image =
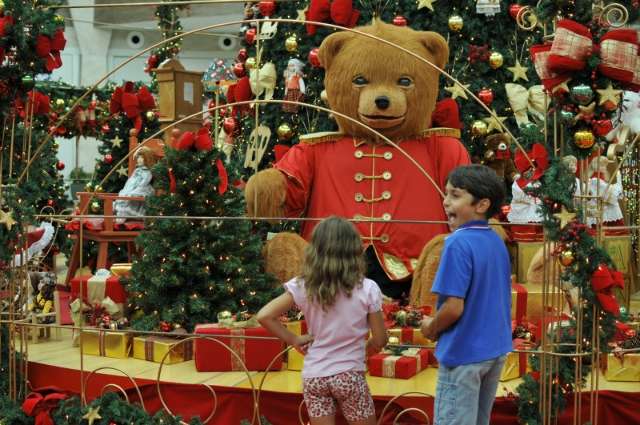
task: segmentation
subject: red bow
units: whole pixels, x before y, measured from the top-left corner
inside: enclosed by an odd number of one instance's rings
[[[444,127],[460,129],[462,128],[459,115],[459,110],[457,102],[450,98],[445,98],[437,102],[435,109],[432,115],[432,127]]]
[[[15,105],[21,118],[28,119],[27,113],[31,116],[40,115],[47,115],[50,111],[50,100],[48,96],[35,90],[33,90],[27,93],[27,101],[26,108],[21,98],[16,98]]]
[[[34,391],[27,396],[22,405],[23,412],[28,416],[35,417],[35,425],[55,425],[50,415],[51,410],[55,408],[60,402],[68,397],[68,393],[54,387],[44,387]]]
[[[66,47],[66,41],[63,30],[59,29],[54,34],[52,38],[42,34],[38,35],[36,39],[36,52],[38,56],[46,60],[46,69],[50,72],[62,66],[62,62],[60,52]]]
[[[311,0],[309,8],[305,13],[306,21],[328,22],[330,17],[334,24],[351,28],[355,26],[360,15],[359,11],[353,8],[352,0],[335,0],[331,2],[328,0]],[[312,24],[306,24],[307,35],[314,35],[316,32],[316,26]]]
[[[126,82],[122,87],[118,87],[112,95],[110,105],[110,113],[113,114],[120,112],[124,112],[128,118],[134,120],[134,127],[140,132],[142,125],[142,120],[140,114],[145,111],[155,108],[155,102],[153,97],[147,87],[143,85],[136,93],[133,82]]]
[[[226,95],[228,103],[241,102],[251,100],[253,94],[252,94],[249,77],[245,76],[237,80],[235,84],[228,86]],[[236,116],[238,112],[242,113],[244,116],[250,109],[249,105],[245,104],[246,105],[237,105],[232,107],[232,116]]]
[[[542,176],[549,165],[548,153],[545,147],[539,143],[534,143],[531,150],[526,153],[534,166],[532,168],[530,163],[520,149],[516,151],[514,162],[516,167],[521,175],[521,177],[517,180],[517,184],[522,188],[531,182],[537,180]]]
[[[213,146],[213,142],[210,136],[209,129],[203,127],[196,132],[198,133],[190,132],[184,132],[179,140],[174,147],[179,150],[189,150],[194,147],[196,150],[203,151],[207,151],[211,150]]]
[[[4,37],[7,33],[9,29],[14,23],[14,18],[10,15],[6,15],[8,16],[4,16],[0,17],[0,37]]]
[[[596,294],[602,309],[616,316],[619,316],[619,305],[612,291],[615,287],[622,289],[624,286],[623,274],[621,272],[609,269],[606,265],[602,264],[593,272],[591,279],[592,288]]]

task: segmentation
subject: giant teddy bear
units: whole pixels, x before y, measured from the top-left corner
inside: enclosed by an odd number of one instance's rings
[[[333,215],[361,220],[356,225],[362,237],[369,261],[368,275],[379,283],[384,293],[395,298],[408,293],[411,277],[423,248],[434,236],[448,232],[447,224],[418,224],[401,222],[415,220],[446,221],[441,196],[434,184],[400,151],[375,137],[366,126],[373,128],[396,143],[431,176],[442,191],[448,174],[456,166],[470,163],[468,153],[458,139],[459,130],[444,128],[430,128],[439,86],[439,71],[396,48],[364,36],[345,31],[332,34],[323,41],[319,49],[319,59],[325,70],[325,88],[331,109],[357,120],[362,126],[336,115],[339,132],[307,135],[271,168],[260,171],[249,179],[245,191],[248,215],[259,217],[297,217],[322,218]],[[395,43],[443,68],[448,58],[448,47],[443,37],[433,32],[421,32],[376,21],[372,25],[356,28],[361,31]],[[281,234],[266,244],[267,268],[283,280],[298,274],[303,245],[297,235]],[[317,221],[310,220],[302,222],[301,237],[308,240]],[[269,253],[286,253],[286,257]]]

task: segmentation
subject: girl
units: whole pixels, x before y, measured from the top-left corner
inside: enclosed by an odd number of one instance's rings
[[[331,425],[335,423],[336,403],[340,405],[343,415],[351,425],[374,425],[376,420],[373,402],[365,377],[365,351],[371,354],[383,348],[387,341],[382,312],[382,294],[376,283],[363,277],[365,268],[362,244],[359,234],[353,225],[344,219],[333,216],[320,222],[314,230],[306,252],[302,275],[284,284],[285,293],[268,303],[257,315],[258,321],[271,332],[302,353],[306,354],[302,373],[304,398],[312,425]],[[310,334],[298,336],[286,329],[278,319],[296,304],[304,314]],[[372,337],[364,344],[370,329]]]

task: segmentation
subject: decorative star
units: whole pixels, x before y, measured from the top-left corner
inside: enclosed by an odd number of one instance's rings
[[[616,107],[620,101],[620,97],[622,93],[622,90],[614,89],[613,88],[610,81],[606,89],[596,89],[599,95],[599,100],[598,105],[603,105],[608,101],[612,102]]]
[[[513,73],[513,82],[517,82],[520,78],[526,81],[529,81],[527,76],[526,73],[529,67],[525,67],[520,64],[519,60],[516,59],[516,61],[515,65],[511,67],[507,67],[508,70],[512,73]]]
[[[115,172],[118,174],[123,177],[127,177],[128,175],[128,170],[124,167],[126,166],[122,166]]]
[[[576,115],[575,120],[576,121],[583,119],[586,121],[588,121],[593,118],[593,117],[595,113],[595,106],[596,108],[595,102],[591,102],[589,105],[585,106],[579,105],[579,108],[580,112]]]
[[[418,10],[422,8],[427,7],[429,10],[434,11],[434,8],[433,3],[438,0],[417,0],[417,4],[418,4],[417,8]]]
[[[81,418],[87,420],[89,425],[93,425],[94,420],[102,419],[102,418],[99,414],[100,406],[96,407],[98,408],[91,408],[90,406],[89,411]]]
[[[452,100],[453,99],[457,99],[455,98],[460,97],[464,99],[468,99],[467,94],[464,89],[469,89],[470,85],[471,84],[461,84],[455,83],[455,84],[451,86],[445,87],[445,90],[451,93]]]
[[[123,141],[117,134],[116,137],[111,140],[112,145],[115,147],[116,147],[120,148]]]
[[[297,15],[296,20],[298,21],[305,22],[306,20],[306,13],[308,9],[308,6],[307,6],[302,9],[298,9],[297,11]]]
[[[501,133],[505,132],[504,131],[502,123],[508,118],[505,116],[499,116],[495,110],[496,109],[492,109],[493,116],[482,119],[488,124],[487,133],[489,133],[495,130],[499,131]]]
[[[552,215],[560,221],[560,229],[563,229],[567,224],[575,219],[576,215],[577,214],[568,212],[564,205],[563,205],[560,213],[556,213]]]
[[[0,224],[4,224],[7,228],[9,232],[13,226],[16,222],[13,218],[13,212],[10,210],[9,212],[5,212],[1,210],[0,211]]]
[[[552,88],[552,93],[554,94],[558,91],[559,91],[567,93],[571,92],[567,84],[572,79],[568,79]]]

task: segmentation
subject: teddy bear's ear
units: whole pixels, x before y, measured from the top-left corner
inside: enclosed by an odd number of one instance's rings
[[[438,33],[429,31],[420,32],[421,41],[428,51],[433,57],[433,63],[443,70],[448,60],[449,52],[448,44],[445,39]]]
[[[325,70],[329,68],[333,59],[339,52],[347,41],[354,37],[354,33],[346,32],[337,32],[330,35],[324,39],[319,48],[318,57],[322,66]]]

